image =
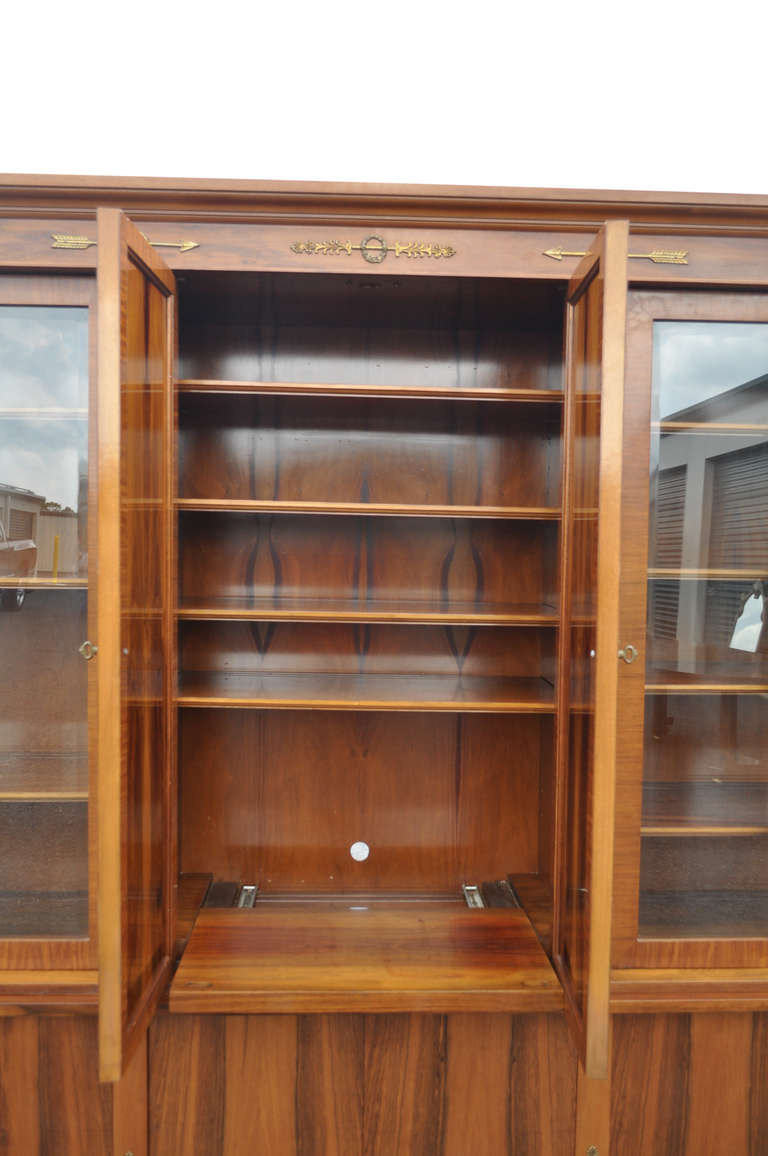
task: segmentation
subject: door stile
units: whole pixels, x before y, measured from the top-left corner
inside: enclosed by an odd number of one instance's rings
[[[168,556],[171,517],[170,408],[175,280],[144,238],[118,210],[98,210],[98,408],[99,562],[100,579],[97,618],[99,832],[98,836],[99,1014],[100,1076],[107,1081],[119,1080],[155,1009],[171,973],[172,899],[169,877],[173,853],[167,842],[173,829],[170,777],[170,584],[173,568]]]
[[[609,222],[569,282],[566,358],[567,389],[565,418],[566,460],[563,506],[561,676],[558,703],[558,736],[560,855],[558,874],[556,959],[566,995],[566,1007],[587,1077],[606,1079],[610,1058],[609,998],[617,696],[619,671],[619,535],[621,506],[623,406],[626,313],[628,222]]]

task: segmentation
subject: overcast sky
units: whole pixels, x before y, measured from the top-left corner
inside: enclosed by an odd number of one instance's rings
[[[15,5],[4,13],[0,171],[13,172],[396,182],[768,193],[768,151],[765,146],[765,45],[768,38],[768,5],[751,1],[713,8],[686,0],[647,0],[635,6],[615,0],[515,4],[480,2],[461,5],[403,0],[366,5],[363,0],[202,5],[171,0],[118,5],[75,2],[65,6]]]

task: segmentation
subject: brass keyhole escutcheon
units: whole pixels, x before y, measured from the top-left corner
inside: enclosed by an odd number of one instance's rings
[[[618,657],[628,664],[633,663],[639,656],[639,651],[634,645],[629,644],[618,651]]]
[[[599,1156],[599,1151],[597,1147],[592,1145],[586,1150],[586,1156]]]

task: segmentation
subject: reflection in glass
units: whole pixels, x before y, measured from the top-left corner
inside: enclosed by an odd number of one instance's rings
[[[84,307],[0,305],[0,407],[40,411],[53,409],[88,410],[88,309]]]
[[[719,322],[659,321],[653,324],[654,420],[738,420],[734,415],[738,412],[739,420],[766,421],[763,400],[765,386],[759,380],[768,376],[768,324]]]
[[[765,729],[768,722],[768,631],[765,627],[768,580],[768,324],[660,322],[654,324],[645,738],[639,932],[645,938],[738,938],[768,935],[768,762],[765,751]]]
[[[0,629],[6,668],[0,683],[0,843],[3,847],[0,886],[0,936],[75,937],[88,935],[88,771],[87,668],[77,650],[88,636],[87,578],[88,562],[88,309],[83,307],[0,306]]]

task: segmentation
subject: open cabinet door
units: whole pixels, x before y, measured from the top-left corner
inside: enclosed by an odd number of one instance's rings
[[[619,559],[618,552],[621,503],[622,429],[626,314],[628,223],[611,221],[601,231],[572,278],[568,288],[566,336],[566,457],[563,530],[561,681],[559,696],[559,759],[563,798],[559,914],[555,951],[585,1075],[602,1080],[608,1073],[610,1053],[609,989],[618,664]]]
[[[175,281],[147,241],[117,209],[98,212],[98,475],[99,497],[98,548],[98,861],[99,1039],[101,1080],[119,1080],[152,1015],[170,974],[172,931],[172,850],[170,656],[172,366],[175,343]]]

